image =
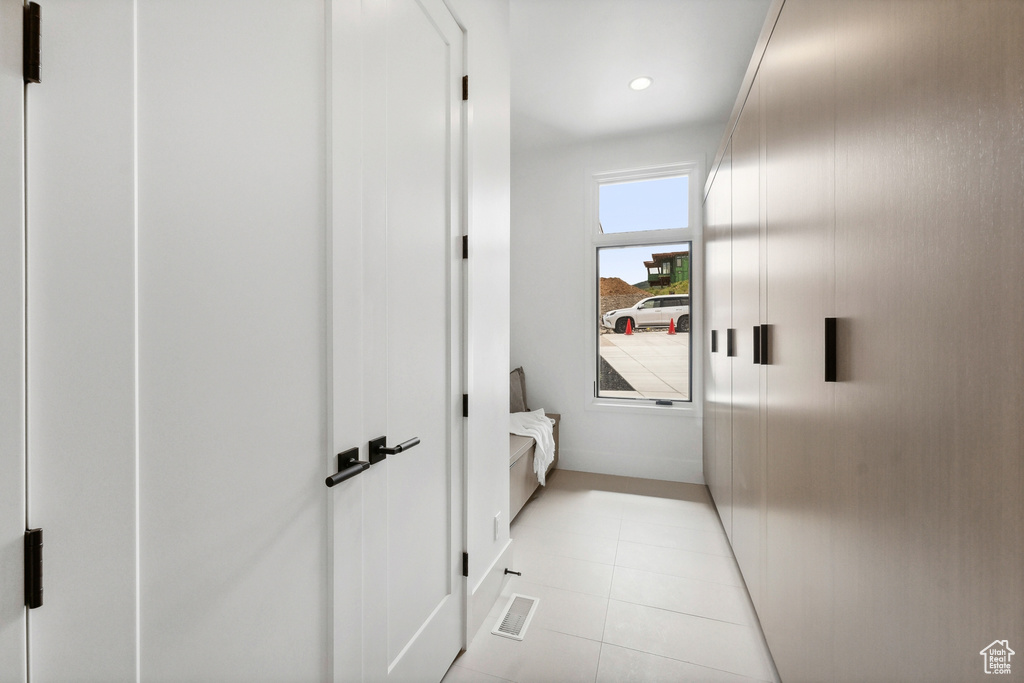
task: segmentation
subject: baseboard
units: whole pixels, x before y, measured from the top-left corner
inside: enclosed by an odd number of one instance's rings
[[[677,457],[643,456],[632,454],[626,458],[620,453],[604,453],[588,451],[579,451],[563,447],[560,454],[560,467],[564,469],[602,474],[698,484],[705,485],[702,459],[690,460],[683,460]]]
[[[513,553],[513,539],[509,539],[504,548],[469,595],[469,601],[467,613],[467,626],[466,643],[468,644],[486,620],[488,615],[500,597],[505,584],[508,578],[504,572],[505,568],[512,567]]]

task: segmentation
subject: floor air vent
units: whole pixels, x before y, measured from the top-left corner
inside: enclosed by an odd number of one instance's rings
[[[527,629],[536,609],[539,599],[517,594],[512,594],[505,608],[491,632],[493,634],[517,640],[523,640]]]

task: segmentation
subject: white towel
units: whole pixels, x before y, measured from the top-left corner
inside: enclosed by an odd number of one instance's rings
[[[546,470],[554,458],[554,445],[553,426],[555,421],[545,416],[543,408],[529,412],[510,413],[510,433],[523,436],[532,437],[536,443],[534,458],[534,469],[540,484],[545,486]]]

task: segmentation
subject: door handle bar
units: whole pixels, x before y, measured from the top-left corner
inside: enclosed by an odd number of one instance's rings
[[[386,435],[369,441],[369,460],[371,464],[375,464],[385,459],[387,455],[394,455],[401,453],[414,447],[420,443],[419,437],[414,437],[393,447],[386,447]]]
[[[328,487],[332,487],[342,482],[355,476],[370,467],[370,463],[358,460],[359,448],[355,447],[338,454],[339,467],[339,471],[335,474],[328,477],[325,482]]]

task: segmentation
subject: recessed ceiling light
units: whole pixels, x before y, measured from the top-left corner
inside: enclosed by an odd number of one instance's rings
[[[653,79],[649,77],[643,76],[634,79],[629,83],[629,87],[634,90],[638,91],[643,90],[651,86]]]

